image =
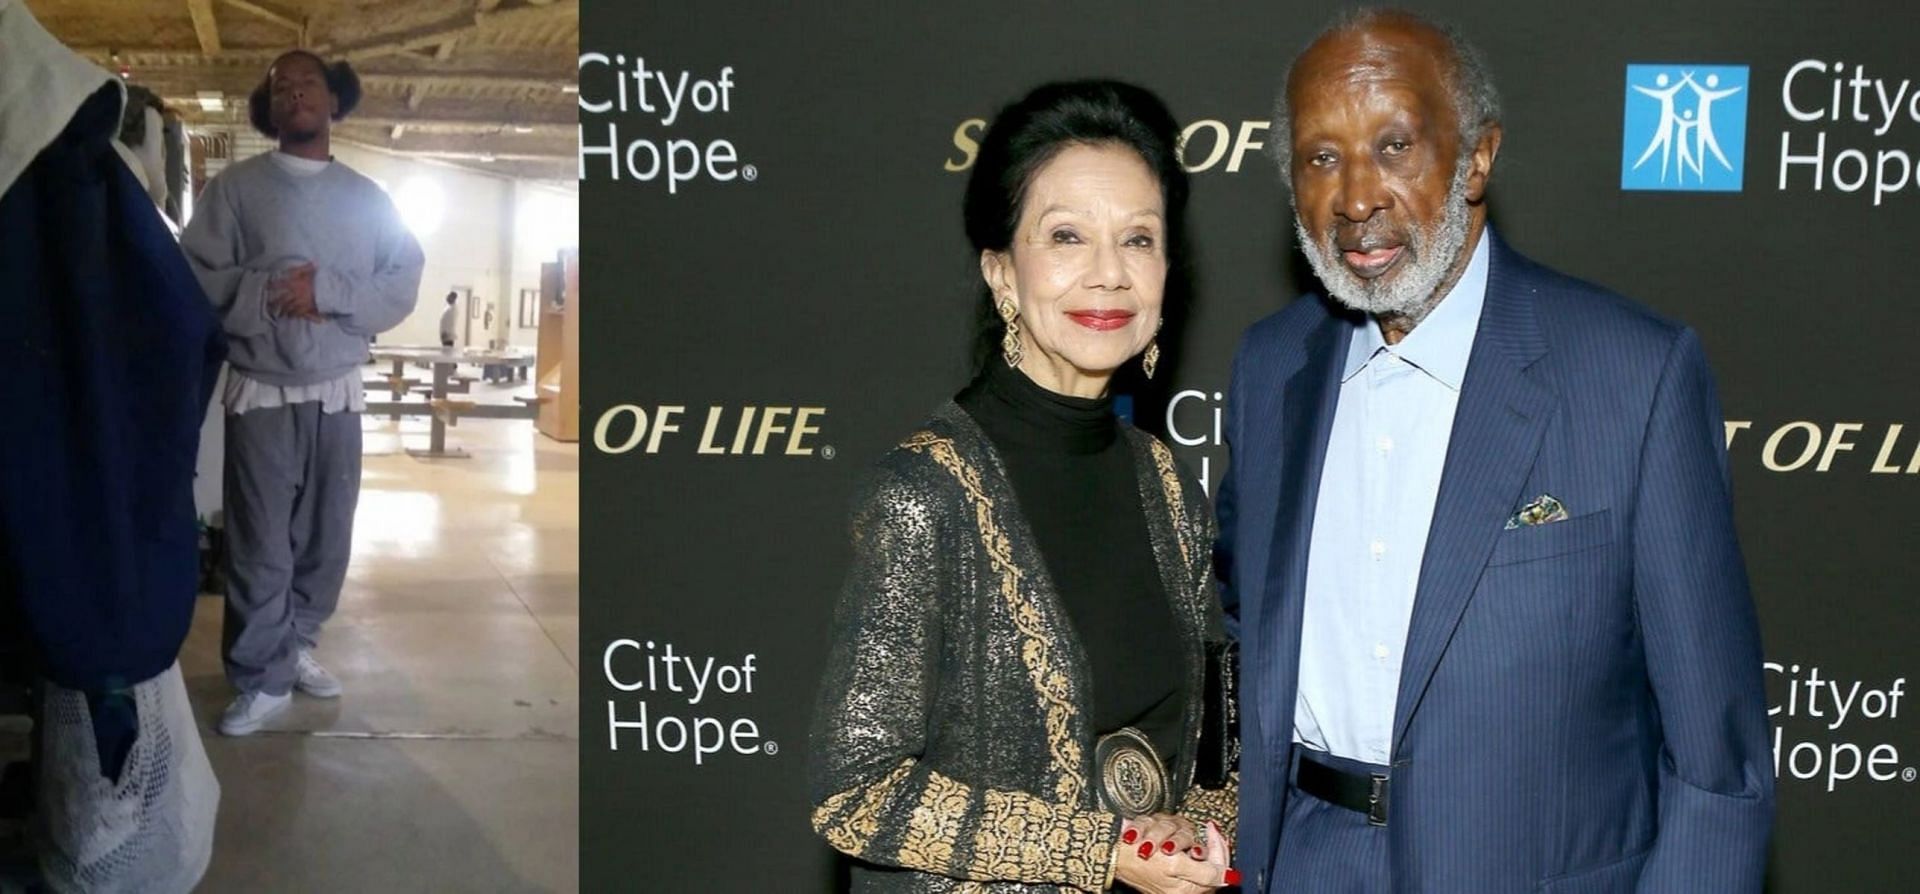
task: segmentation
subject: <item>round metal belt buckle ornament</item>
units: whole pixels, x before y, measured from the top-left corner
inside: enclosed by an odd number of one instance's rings
[[[1102,799],[1107,810],[1129,818],[1167,811],[1169,789],[1167,772],[1159,756],[1146,736],[1134,728],[1125,728],[1101,737],[1096,744],[1095,755]]]

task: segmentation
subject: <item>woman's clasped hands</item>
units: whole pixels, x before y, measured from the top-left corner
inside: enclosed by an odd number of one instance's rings
[[[1230,867],[1230,854],[1226,836],[1210,821],[1203,830],[1186,818],[1164,814],[1156,814],[1123,821],[1120,840],[1116,845],[1115,879],[1144,894],[1203,894],[1223,886],[1239,884],[1239,873]]]

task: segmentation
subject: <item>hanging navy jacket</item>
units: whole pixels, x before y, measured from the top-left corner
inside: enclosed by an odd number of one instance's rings
[[[192,489],[199,431],[225,349],[209,304],[149,197],[109,144],[120,123],[121,89],[110,81],[81,102],[65,128],[0,195],[0,600],[26,628],[40,674],[64,687],[95,693],[127,687],[163,672],[175,661],[191,621],[198,582],[197,531]]]

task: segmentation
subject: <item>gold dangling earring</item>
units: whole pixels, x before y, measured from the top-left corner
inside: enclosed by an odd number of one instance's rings
[[[1017,368],[1022,358],[1022,347],[1019,339],[1020,329],[1017,321],[1018,317],[1017,305],[1009,298],[1003,298],[998,305],[998,311],[1006,326],[1001,345],[1003,358],[1009,368]]]
[[[1164,324],[1162,319],[1156,326],[1156,336],[1149,344],[1143,356],[1142,363],[1143,372],[1149,380],[1153,378],[1160,358],[1160,350],[1157,340],[1157,333]]]

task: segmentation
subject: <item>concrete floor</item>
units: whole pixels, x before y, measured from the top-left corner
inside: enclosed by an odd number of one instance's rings
[[[578,449],[539,436],[528,421],[468,420],[451,430],[448,441],[470,450],[471,459],[423,461],[406,456],[401,446],[425,446],[426,422],[411,418],[398,423],[367,419],[365,464],[352,567],[340,607],[315,653],[344,683],[344,697],[326,702],[296,694],[293,707],[252,738],[228,739],[212,730],[232,695],[219,664],[222,600],[203,596],[180,661],[222,793],[212,865],[200,890],[208,892],[571,891],[578,889]]]

